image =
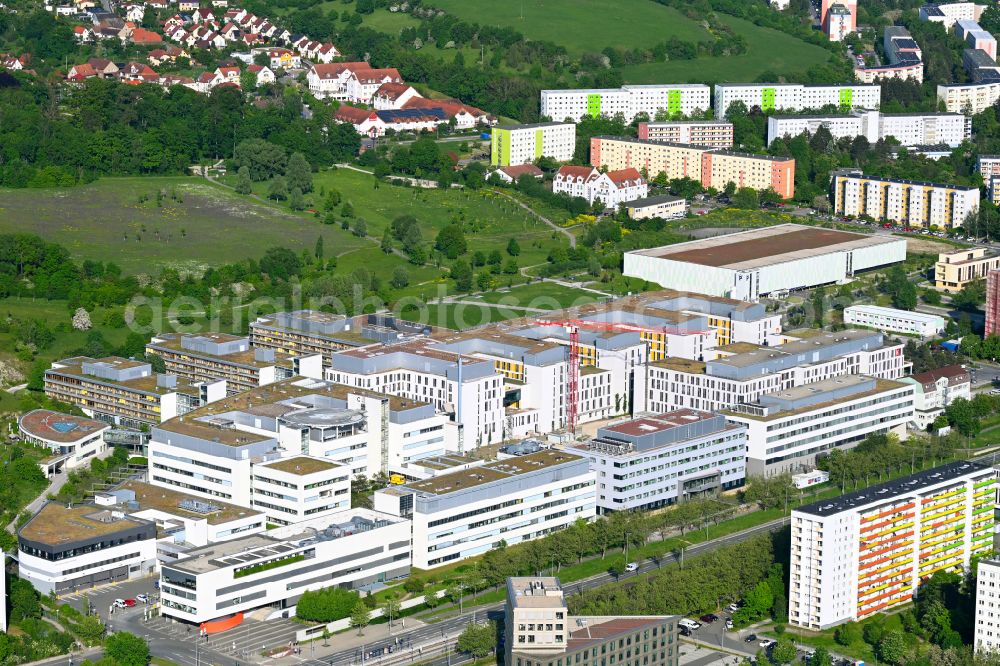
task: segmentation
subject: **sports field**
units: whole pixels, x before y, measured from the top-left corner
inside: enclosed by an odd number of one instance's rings
[[[742,19],[718,13],[718,18],[747,40],[748,49],[746,53],[731,57],[704,57],[693,60],[681,60],[628,66],[621,68],[626,82],[636,84],[648,84],[668,82],[747,82],[756,80],[762,73],[770,71],[780,75],[803,72],[815,65],[826,63],[831,54],[822,48],[771,28],[761,27]]]
[[[493,26],[512,27],[531,39],[549,41],[562,45],[573,55],[589,52],[600,52],[605,46],[628,47],[648,47],[673,37],[688,41],[708,40],[709,36],[698,23],[685,17],[677,10],[646,0],[615,0],[612,7],[606,0],[509,0],[505,3],[491,0],[435,0],[433,5],[466,21]]]

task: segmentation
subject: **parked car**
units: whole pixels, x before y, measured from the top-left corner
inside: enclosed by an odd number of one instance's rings
[[[686,626],[680,625],[679,627],[681,635],[684,636],[691,636],[693,633],[691,629]]]
[[[777,641],[769,638],[764,638],[766,639],[761,640],[758,645],[763,649],[768,649],[775,645]]]
[[[711,614],[707,614],[700,617],[699,619],[702,623],[706,624],[710,624],[714,622],[718,619],[718,616]]]
[[[747,643],[751,643],[756,642],[757,638],[756,634],[750,634],[745,638],[745,642]]]
[[[686,618],[684,618],[677,622],[679,626],[688,628],[690,630],[696,630],[700,628],[701,624],[693,620]]]
[[[116,608],[125,608],[126,604],[124,599],[119,598],[114,600],[115,601],[111,604]]]
[[[727,605],[727,610],[731,612],[735,612],[740,608],[739,604],[735,603],[733,603],[728,606]]]
[[[149,603],[149,597],[146,593],[141,593],[136,596],[136,601],[142,603],[146,604]]]
[[[627,564],[626,564],[624,568],[625,573],[626,572],[634,572],[638,570],[638,564],[635,562],[631,562]]]
[[[731,618],[727,618],[725,622],[726,631],[727,630],[732,631],[734,628],[734,624]]]
[[[127,607],[135,607],[137,602],[136,603],[136,599],[132,598],[126,598],[128,599],[124,599],[124,606]]]

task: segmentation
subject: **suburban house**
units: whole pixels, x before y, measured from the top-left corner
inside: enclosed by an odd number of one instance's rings
[[[276,79],[274,72],[269,68],[264,66],[254,64],[247,67],[248,71],[256,75],[256,84],[258,87],[266,84],[274,83]]]
[[[382,69],[363,69],[352,72],[345,82],[346,97],[350,102],[370,104],[376,91],[385,83],[402,83],[403,79],[396,68],[384,68]]]
[[[524,165],[508,166],[497,169],[489,175],[495,176],[507,184],[513,184],[523,175],[528,175],[537,179],[544,179],[544,172],[537,166],[530,164],[522,164]]]
[[[376,91],[372,99],[372,104],[376,110],[397,109],[403,108],[406,103],[412,99],[422,97],[412,86],[404,83],[389,82],[381,85]]]

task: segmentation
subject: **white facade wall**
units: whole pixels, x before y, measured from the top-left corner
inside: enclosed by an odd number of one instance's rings
[[[978,114],[993,106],[1000,98],[1000,82],[991,82],[987,83],[974,83],[937,85],[937,97],[939,102],[944,104],[946,111],[953,113],[962,113],[968,115]]]
[[[844,308],[844,323],[870,327],[885,331],[902,333],[926,337],[933,337],[943,332],[945,324],[944,319],[940,316],[907,311],[897,309],[863,305],[857,305]]]
[[[584,464],[579,474],[532,486],[532,494],[526,495],[522,490],[515,494],[477,493],[475,499],[443,511],[424,513],[414,511],[412,521],[413,567],[427,569],[483,553],[493,548],[502,540],[511,545],[541,537],[569,526],[579,519],[590,520],[596,515],[595,480],[593,472]]]
[[[984,560],[978,562],[976,586],[975,628],[974,637],[974,649],[977,654],[994,654],[1000,651],[1000,562],[994,559]]]
[[[196,550],[189,557],[162,567],[160,581],[161,613],[165,616],[192,623],[201,623],[232,614],[266,606],[290,608],[305,591],[337,586],[351,589],[367,583],[404,575],[409,571],[410,553],[410,527],[408,522],[363,509],[357,509],[298,524],[268,531],[266,541],[247,540],[248,550],[265,548],[268,542],[291,547],[280,554],[255,560],[254,564],[305,555],[306,559],[272,569],[237,577],[234,573],[238,566],[232,565],[200,569],[191,563],[201,555]],[[346,520],[356,515],[372,520],[389,520],[389,524],[332,539],[316,540],[310,526],[320,531],[342,519]]]
[[[879,109],[881,87],[877,85],[856,85],[852,84],[808,86],[800,84],[716,84],[715,89],[715,99],[714,106],[716,118],[723,118],[730,105],[737,101],[741,101],[749,108],[760,107],[766,111],[773,110],[781,110],[792,111],[822,108],[829,105],[841,107],[842,91],[846,97],[849,93],[851,109]],[[765,93],[769,96],[773,89],[773,108],[770,102],[764,103]]]
[[[251,495],[253,508],[265,514],[269,523],[283,525],[331,515],[351,508],[350,480],[351,476],[349,469],[340,465],[323,471],[306,474],[289,472],[266,463],[254,466]]]
[[[651,449],[616,456],[591,446],[581,452],[591,460],[591,467],[597,477],[597,505],[600,512],[633,510],[671,504],[681,500],[683,482],[699,478],[712,471],[718,472],[721,485],[740,484],[746,476],[746,458],[747,434],[744,428],[733,428]]]
[[[850,115],[816,116],[772,116],[768,118],[768,146],[776,139],[784,136],[793,137],[805,132],[812,134],[821,126],[825,126],[836,139],[863,136],[873,143],[886,138],[895,138],[904,146],[932,145],[945,144],[951,147],[956,147],[969,137],[969,126],[966,117],[961,114],[881,114],[877,111],[863,111]]]
[[[186,494],[207,499],[220,499],[232,504],[251,507],[250,481],[252,464],[249,458],[236,460],[221,456],[211,456],[174,444],[171,434],[167,431],[156,429],[148,444],[149,460],[149,482],[153,485],[165,486]],[[162,439],[158,434],[163,433]]]
[[[710,108],[710,87],[702,84],[666,84],[662,85],[628,85],[618,89],[596,89],[542,90],[540,94],[540,114],[558,122],[567,119],[577,121],[590,114],[590,101],[599,96],[600,114],[609,118],[621,114],[628,124],[639,114],[645,114],[652,120],[658,111],[670,109],[670,98],[679,96],[679,107],[681,115],[690,116]]]
[[[785,415],[780,412],[770,418],[757,418],[737,412],[726,413],[727,419],[745,425],[748,429],[747,473],[754,476],[801,472],[814,467],[817,455],[836,449],[846,450],[854,447],[870,434],[891,432],[906,440],[906,426],[913,419],[914,401],[912,385],[901,385],[876,394],[860,397],[850,396],[831,404],[827,403],[814,409],[796,410]]]

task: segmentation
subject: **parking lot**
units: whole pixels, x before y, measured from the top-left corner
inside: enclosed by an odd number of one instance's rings
[[[87,612],[87,603],[104,621],[108,619],[111,607],[116,599],[134,599],[141,594],[149,595],[151,603],[155,601],[157,591],[154,586],[155,577],[145,577],[99,587],[61,596],[59,600],[69,603],[83,612]],[[116,617],[121,613],[142,613],[147,606],[138,601],[135,607],[126,609],[115,609]]]

